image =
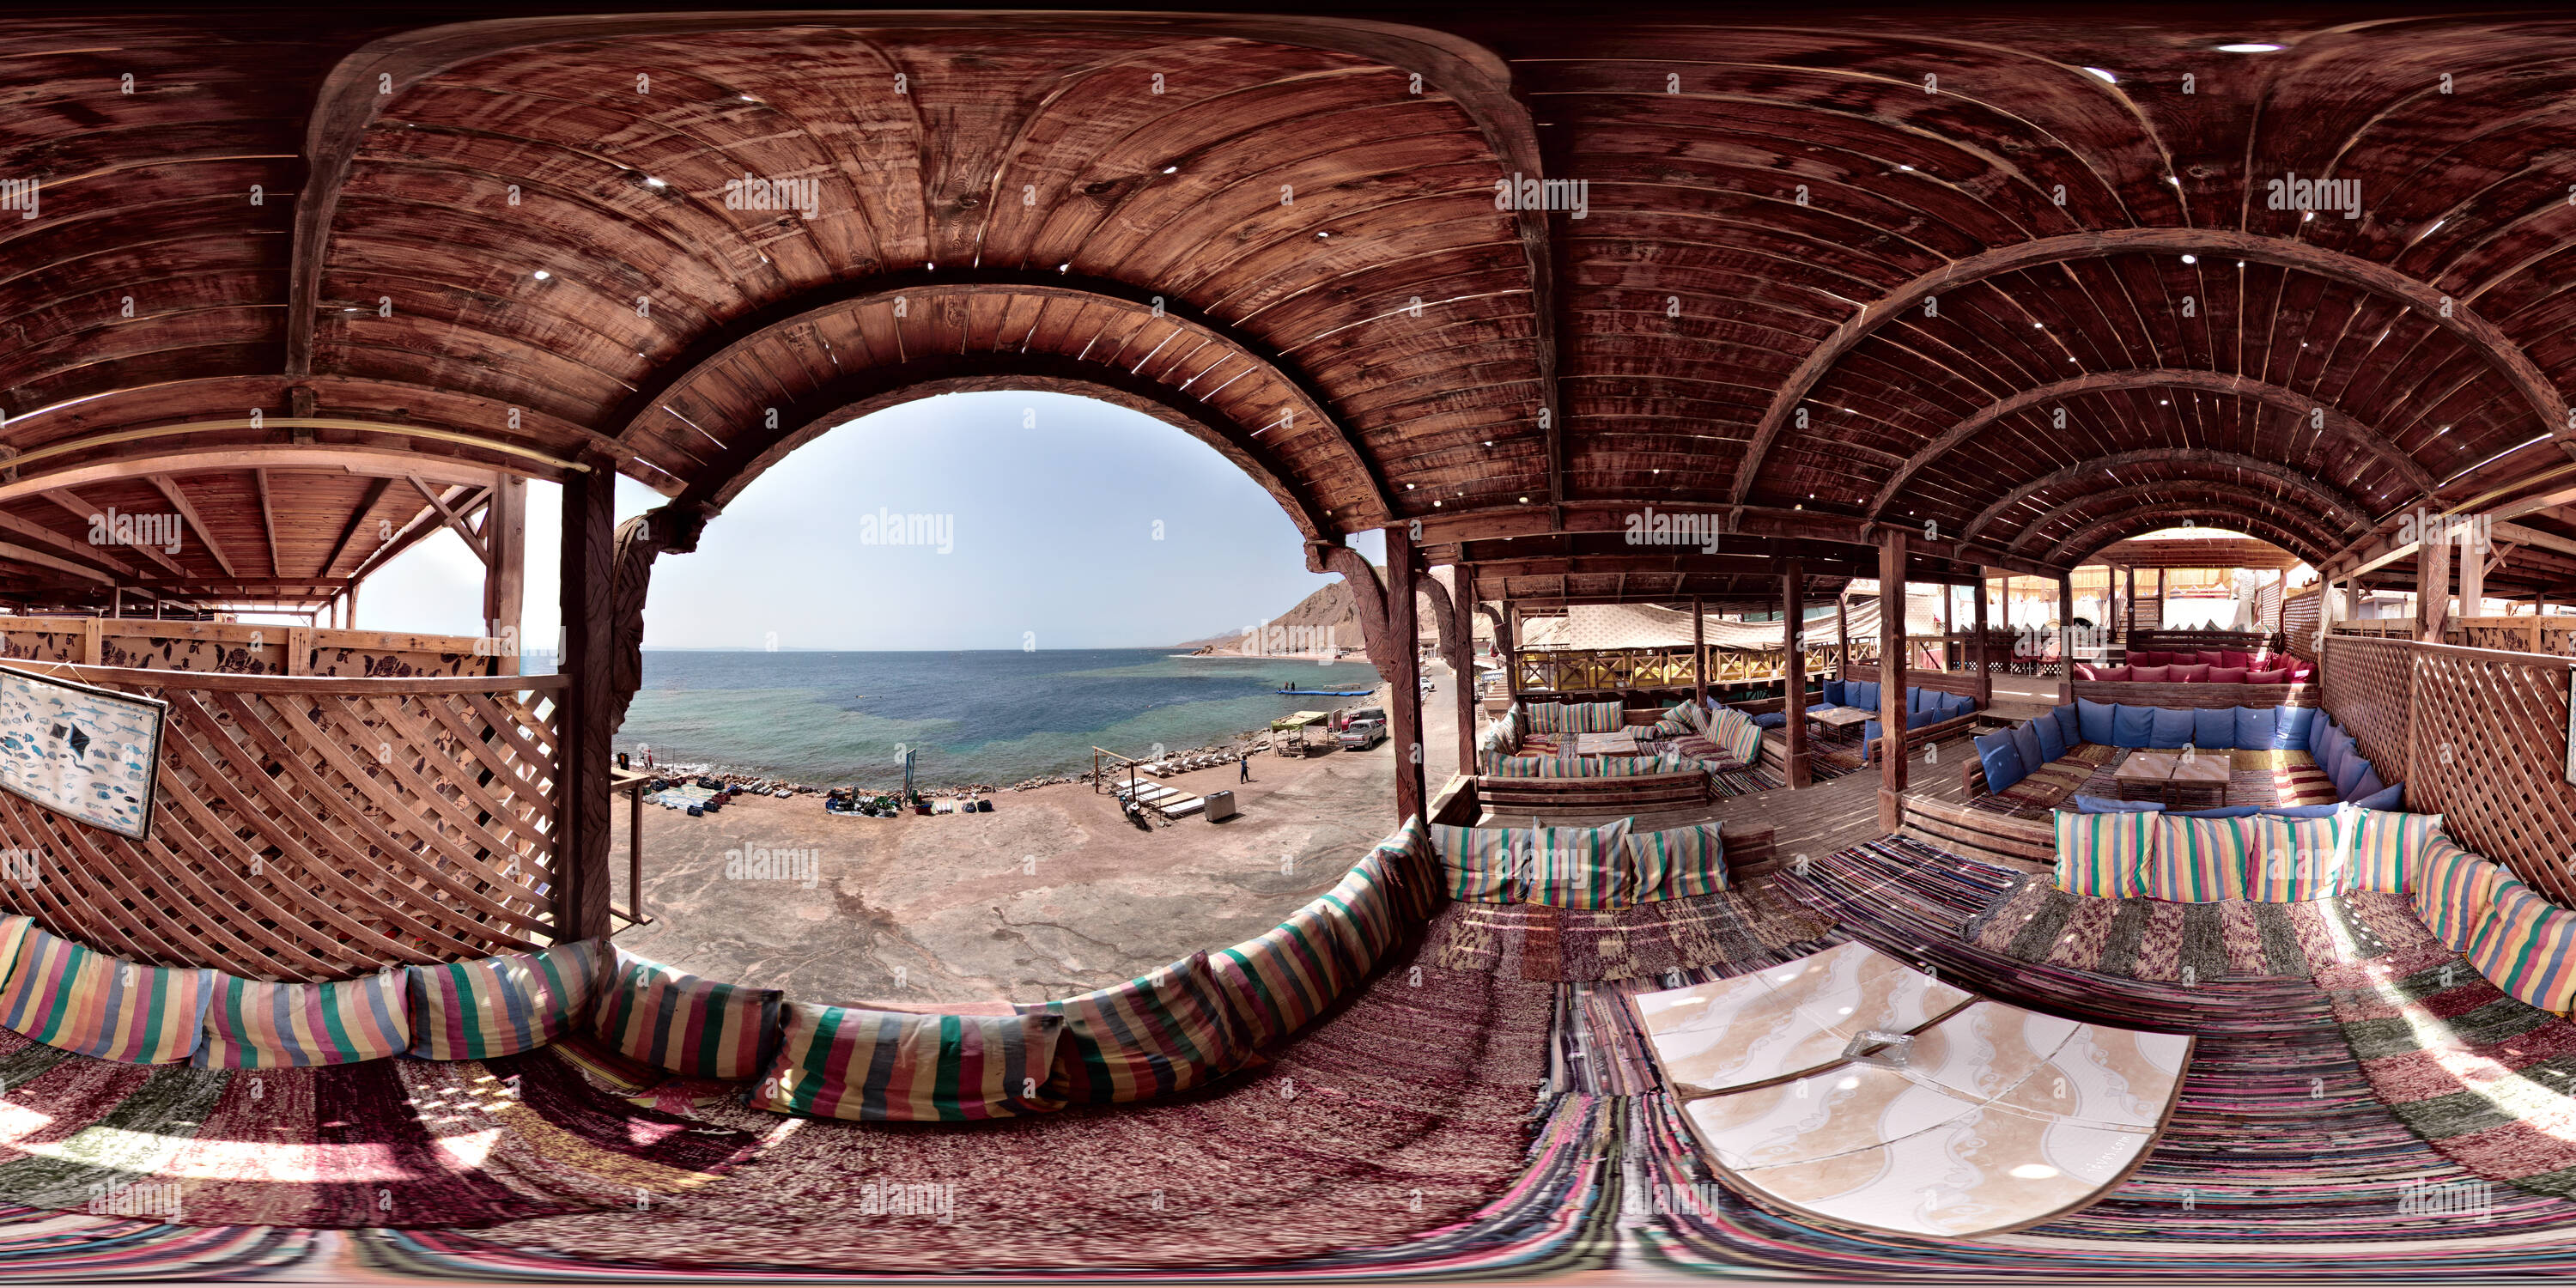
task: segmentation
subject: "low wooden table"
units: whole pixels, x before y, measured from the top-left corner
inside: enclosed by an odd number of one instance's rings
[[[1878,717],[1876,713],[1865,709],[1843,706],[1838,706],[1822,712],[1808,711],[1806,718],[1810,721],[1837,732],[1857,726],[1863,726],[1869,721]]]
[[[2170,774],[2164,784],[2162,799],[2168,809],[2198,809],[2217,808],[2226,805],[2232,769],[2232,757],[2222,752],[2197,752],[2189,757],[2176,757]]]
[[[1635,755],[1640,750],[1634,729],[1611,732],[1573,734],[1575,755]]]
[[[2113,775],[2122,800],[2162,800],[2164,789],[2179,759],[2175,753],[2138,751],[2127,757]]]

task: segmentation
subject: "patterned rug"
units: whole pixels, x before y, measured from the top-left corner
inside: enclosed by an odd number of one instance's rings
[[[2044,818],[2069,797],[2085,789],[2098,770],[2114,764],[2123,754],[2122,749],[2085,743],[2061,758],[2030,774],[2001,793],[1988,793],[1970,799],[1967,806],[2019,818]]]
[[[320,1068],[235,1071],[121,1064],[73,1055],[0,1028],[0,1201],[82,1211],[103,1194],[128,1193],[137,1212],[191,1225],[249,1224],[319,1228],[431,1225],[469,1227],[544,1215],[634,1207],[639,1190],[674,1199],[702,1190],[743,1161],[780,1122],[711,1126],[630,1105],[597,1091],[569,1066],[546,1053],[483,1061],[442,1062],[395,1059]]]
[[[1528,981],[1588,983],[1658,977],[1671,972],[1713,968],[1729,974],[1771,963],[1783,949],[1818,939],[1831,924],[1799,906],[1731,889],[1714,895],[1651,902],[1616,911],[1569,910],[1522,904],[1453,903],[1433,919],[1428,935],[1428,958],[1447,969],[1499,973]]]
[[[2178,903],[2149,899],[2104,899],[2063,893],[2046,874],[2024,874],[1960,929],[1962,940],[2013,959],[2115,978],[2175,982],[2237,978],[2309,979],[2320,966],[2431,940],[2404,896],[2370,892],[2310,902],[2276,903],[2237,900],[2206,903]]]
[[[2504,994],[2457,954],[2435,943],[2322,970],[2317,977],[2371,1085],[2402,1121],[2443,1154],[2479,1176],[2559,1198],[2576,1197],[2576,1025]]]

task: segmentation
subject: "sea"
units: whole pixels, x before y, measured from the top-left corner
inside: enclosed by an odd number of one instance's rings
[[[1363,704],[1363,697],[1279,696],[1281,687],[1373,690],[1378,674],[1365,661],[1181,656],[1167,649],[917,652],[797,652],[646,650],[641,687],[614,744],[640,762],[648,746],[657,764],[775,777],[814,786],[890,786],[900,781],[902,750],[913,750],[916,784],[928,788],[986,783],[1002,788],[1034,778],[1090,771],[1094,746],[1131,757],[1225,743],[1291,712]]]

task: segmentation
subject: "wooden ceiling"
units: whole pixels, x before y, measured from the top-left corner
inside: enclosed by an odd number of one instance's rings
[[[2279,21],[2181,9],[1909,18],[1801,7],[1776,13],[1350,18],[1009,12],[527,15],[440,26],[345,12],[0,18],[0,180],[38,180],[36,218],[0,210],[0,443],[17,454],[0,492],[0,599],[113,584],[330,583],[443,521],[407,474],[464,501],[499,470],[539,478],[613,467],[675,498],[719,506],[796,445],[856,412],[948,388],[1087,391],[1160,416],[1220,449],[1268,487],[1312,542],[1415,519],[1436,557],[1469,557],[1480,542],[1608,531],[1644,506],[1721,516],[1732,557],[1846,559],[1884,530],[1920,537],[1932,577],[1985,565],[2049,573],[2188,514],[2340,570],[2384,552],[2402,514],[2527,499],[2576,471],[2564,385],[2576,372],[2576,219],[2561,155],[2576,106],[2576,19],[2371,12]],[[171,560],[89,559],[17,524],[70,534],[74,506],[173,494],[203,513],[208,533]],[[1581,544],[1507,560],[1513,577],[1592,577],[1633,599],[1730,586],[1747,568]],[[1581,180],[1542,211],[1496,199],[1498,179]],[[2324,210],[2274,209],[2272,183],[2330,178]]]

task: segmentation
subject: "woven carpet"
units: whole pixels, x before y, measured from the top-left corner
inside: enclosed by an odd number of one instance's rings
[[[233,1071],[121,1064],[77,1056],[0,1029],[0,1200],[37,1207],[83,1209],[98,1195],[149,1181],[152,1213],[191,1225],[249,1224],[319,1228],[434,1225],[468,1227],[537,1216],[633,1206],[638,1189],[674,1197],[699,1190],[749,1156],[770,1124],[713,1127],[630,1105],[600,1092],[546,1053],[476,1062],[389,1060],[322,1068]]]
[[[2325,965],[2431,940],[2405,897],[2374,892],[2298,903],[2243,902],[2178,903],[2149,899],[2107,899],[2069,894],[2053,887],[2049,875],[2024,873],[1960,929],[1962,940],[2013,959],[2115,978],[2179,982],[2231,978],[2307,979]]]
[[[2479,1176],[2559,1198],[2576,1196],[2576,1025],[2504,994],[2454,952],[2433,943],[2323,970],[2317,976],[2367,1077],[2399,1118],[2443,1154]]]
[[[1730,890],[1712,895],[1650,902],[1615,911],[1568,910],[1523,904],[1454,903],[1434,919],[1428,934],[1430,960],[1452,970],[1498,972],[1529,981],[1590,983],[1661,976],[1674,971],[1733,966],[1732,973],[1772,962],[1780,950],[1824,935],[1829,925],[1806,909]]]
[[[2001,793],[1987,793],[1968,800],[1969,807],[2021,818],[2046,818],[2049,812],[2086,787],[2097,771],[2116,762],[2123,750],[2096,744],[2084,744],[2028,775]]]
[[[1709,770],[1714,794],[1721,798],[1730,798],[1785,787],[1785,780],[1764,766],[1749,766],[1738,768]]]

